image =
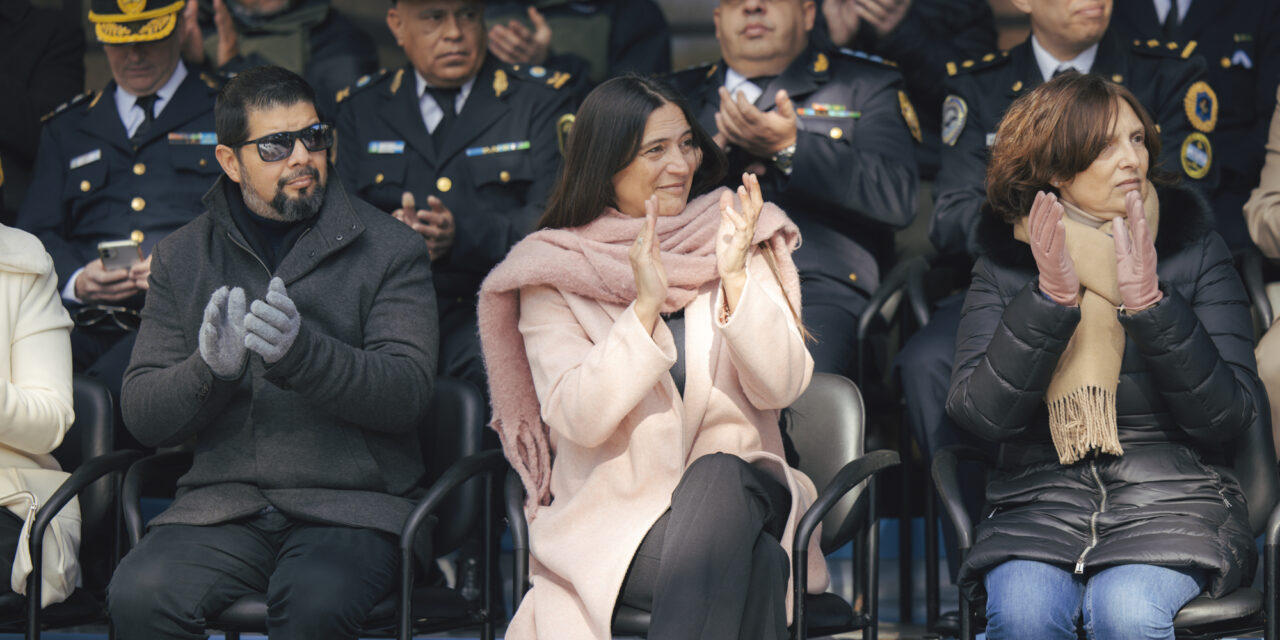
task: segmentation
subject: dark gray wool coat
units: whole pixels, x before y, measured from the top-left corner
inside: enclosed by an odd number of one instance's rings
[[[240,188],[223,175],[205,197],[206,212],[159,243],[153,253],[150,284],[137,341],[123,384],[122,407],[129,429],[141,443],[153,446],[177,445],[194,437],[194,465],[180,480],[176,501],[151,524],[214,524],[253,514],[271,504],[287,515],[307,521],[374,529],[397,534],[414,503],[407,498],[424,472],[417,427],[431,397],[437,352],[436,310],[428,255],[420,236],[390,216],[346,195],[331,166],[323,209],[271,274],[230,217],[226,190]],[[271,276],[281,276],[302,320],[300,332],[284,358],[269,367],[253,352],[239,380],[217,379],[198,353],[198,332],[210,294],[222,285],[243,287],[248,301],[264,298]]]
[[[988,212],[978,235],[986,253],[977,261],[962,315],[947,411],[963,428],[1000,445],[997,468],[986,488],[987,507],[976,527],[975,543],[960,572],[961,585],[972,598],[981,595],[983,574],[1007,559],[1025,559],[1050,563],[1088,575],[1108,566],[1136,563],[1205,570],[1207,590],[1218,597],[1252,576],[1255,553],[1243,496],[1229,468],[1230,441],[1259,418],[1263,391],[1256,373],[1248,300],[1223,240],[1214,232],[1211,214],[1198,196],[1180,188],[1161,189],[1157,271],[1164,299],[1148,310],[1119,318],[1127,336],[1117,394],[1117,421],[1123,456],[1098,455],[1067,466],[1060,465],[1051,440],[1044,395],[1056,365],[1080,318],[1079,309],[1061,306],[1040,295],[1030,246],[1014,240],[1010,226]]]

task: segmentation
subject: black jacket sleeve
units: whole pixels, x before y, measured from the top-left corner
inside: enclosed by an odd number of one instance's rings
[[[1080,319],[1080,308],[1059,305],[1042,295],[1034,282],[1034,272],[1027,272],[1027,284],[1010,299],[1000,291],[994,268],[987,259],[983,258],[974,266],[972,283],[965,300],[958,332],[956,356],[946,406],[947,413],[962,427],[987,440],[1003,441],[1022,433],[1032,422],[1033,415],[1045,409],[1044,396],[1058,362]]]

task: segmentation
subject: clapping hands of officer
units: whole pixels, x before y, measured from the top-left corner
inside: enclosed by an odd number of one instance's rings
[[[726,88],[720,87],[720,108],[715,116],[716,128],[728,144],[738,147],[757,157],[768,158],[797,142],[797,115],[793,104],[785,90],[779,90],[775,97],[776,110],[762,111],[744,97],[741,92],[731,96]]]
[[[448,255],[454,242],[456,231],[453,213],[436,196],[429,196],[427,201],[428,209],[417,209],[413,194],[407,191],[402,194],[402,207],[392,212],[393,216],[410,227],[424,237],[431,260],[435,261]]]
[[[520,64],[531,65],[543,64],[549,55],[552,31],[545,19],[535,7],[530,6],[527,11],[533,27],[533,31],[517,21],[512,20],[506,25],[496,24],[491,27],[488,34],[489,50],[505,63],[516,65]]]
[[[218,41],[216,66],[221,67],[238,55],[238,37],[230,11],[226,4],[227,0],[213,0],[214,20]],[[198,21],[199,3],[193,0],[187,5],[183,15],[183,58],[194,64],[201,64],[205,63],[204,37]]]

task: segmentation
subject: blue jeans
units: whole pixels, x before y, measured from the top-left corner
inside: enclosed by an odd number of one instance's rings
[[[1173,619],[1181,607],[1202,591],[1205,579],[1203,569],[1176,569],[1140,564],[1125,565],[1108,568],[1086,578],[1054,565],[1034,561],[1012,560],[999,565],[986,574],[987,606],[987,639],[992,640],[1035,638],[1039,640],[1076,640],[1077,623],[1082,622],[1089,640],[1124,640],[1135,639],[1172,640],[1174,636]]]

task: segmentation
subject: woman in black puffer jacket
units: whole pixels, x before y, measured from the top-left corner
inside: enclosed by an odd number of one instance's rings
[[[960,425],[1000,446],[996,470],[986,488],[988,505],[959,578],[970,599],[987,595],[988,638],[1075,638],[1080,623],[1091,638],[1173,638],[1172,619],[1182,605],[1206,588],[1215,597],[1231,591],[1252,576],[1255,554],[1243,496],[1228,467],[1231,441],[1257,419],[1261,388],[1253,355],[1251,321],[1245,292],[1204,202],[1189,190],[1153,186],[1150,159],[1158,157],[1160,142],[1151,119],[1128,90],[1098,77],[1067,73],[1014,102],[999,128],[989,164],[987,214],[979,235],[986,251],[976,264],[963,312],[947,409]]]

